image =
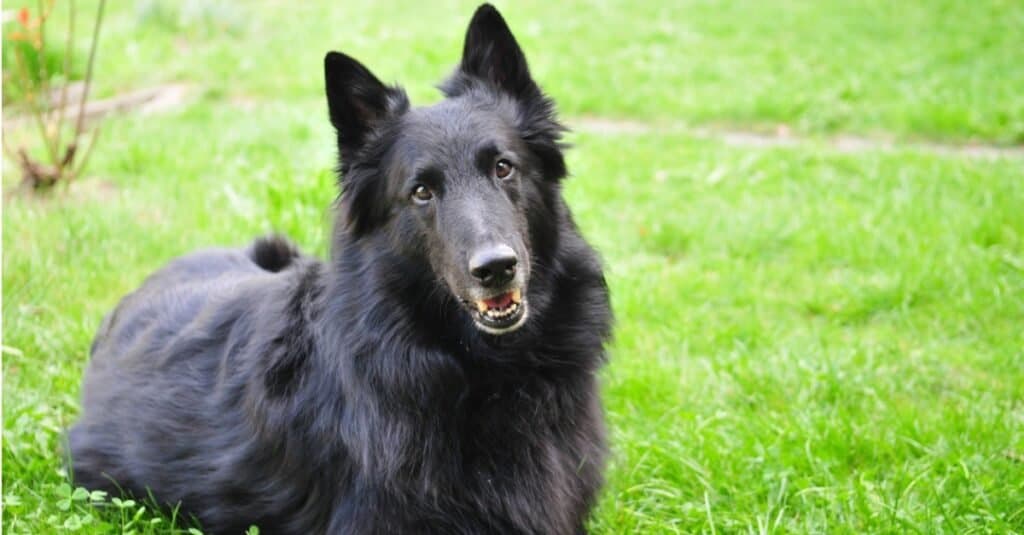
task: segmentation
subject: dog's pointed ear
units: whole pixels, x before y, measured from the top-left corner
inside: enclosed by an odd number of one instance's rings
[[[383,120],[401,113],[408,109],[408,99],[401,89],[384,85],[364,66],[356,60],[344,54],[332,51],[327,54],[324,61],[326,93],[330,119],[337,133],[338,142],[343,161],[350,158],[365,142],[369,133]]]
[[[483,4],[475,12],[467,30],[460,69],[463,73],[486,81],[517,97],[533,97],[540,91],[530,75],[525,56],[500,13],[491,4]]]

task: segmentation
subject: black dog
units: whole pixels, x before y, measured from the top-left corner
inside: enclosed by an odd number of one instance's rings
[[[92,347],[92,360],[84,382],[83,415],[68,435],[75,484],[157,498],[195,516],[210,533],[239,533],[255,523],[266,533],[514,533],[565,534],[582,532],[602,481],[605,446],[596,372],[605,360],[603,344],[611,332],[609,298],[599,261],[579,233],[559,192],[566,169],[553,105],[531,78],[524,56],[499,13],[487,4],[478,9],[468,29],[461,66],[441,87],[447,98],[434,106],[411,109],[403,90],[385,86],[356,60],[334,51],[325,57],[326,87],[331,122],[337,130],[342,190],[329,263],[303,256],[281,238],[264,239],[245,250],[211,250],[180,258],[153,275],[106,318]]]

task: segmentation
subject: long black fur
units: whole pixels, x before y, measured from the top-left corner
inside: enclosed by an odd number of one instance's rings
[[[249,253],[254,263],[266,270],[272,272],[278,272],[289,266],[300,254],[297,248],[288,239],[275,235],[257,239],[252,245]]]
[[[95,339],[83,387],[83,413],[68,435],[75,484],[148,496],[196,516],[208,533],[240,533],[254,523],[265,533],[511,533],[580,534],[599,491],[606,450],[596,372],[604,362],[611,317],[608,294],[598,258],[581,237],[559,192],[566,168],[552,104],[531,79],[521,51],[497,11],[485,4],[473,16],[461,65],[442,88],[448,98],[434,107],[411,110],[401,89],[384,86],[356,60],[331,52],[325,61],[330,118],[337,129],[343,194],[327,263],[302,255],[283,238],[263,239],[244,249],[209,250],[178,258],[150,277],[106,318]],[[480,232],[491,238],[503,232],[529,261],[528,320],[516,331],[494,336],[477,328],[459,298],[462,263],[453,262],[477,235],[436,232],[445,205],[462,206],[455,215],[489,223]],[[488,135],[508,145],[520,159],[516,184],[487,182],[459,157]],[[437,214],[415,206],[401,190],[406,165],[429,157],[446,165],[432,167],[422,175],[437,182]]]

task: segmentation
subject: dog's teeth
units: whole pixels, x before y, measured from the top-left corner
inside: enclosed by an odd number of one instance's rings
[[[499,309],[488,309],[482,313],[483,315],[491,319],[501,319],[513,315],[518,310],[519,306],[517,303],[513,303],[506,307]]]
[[[489,307],[484,300],[474,302],[481,316],[493,321],[502,320],[516,315],[522,307],[521,300],[521,290],[513,290],[509,293],[510,299],[504,307]]]

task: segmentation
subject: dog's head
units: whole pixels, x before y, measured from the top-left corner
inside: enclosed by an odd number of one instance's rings
[[[477,9],[467,31],[461,64],[441,88],[447,98],[429,107],[411,108],[402,89],[383,85],[366,67],[344,54],[332,52],[325,57],[326,90],[331,121],[336,130],[340,157],[342,223],[348,236],[357,240],[369,236],[391,236],[391,247],[405,255],[428,261],[434,276],[466,308],[478,328],[495,335],[517,330],[526,320],[529,308],[527,289],[530,282],[532,241],[539,240],[535,223],[566,171],[559,141],[564,128],[556,122],[551,101],[545,97],[529,73],[525,57],[502,17],[492,6],[486,4]]]

